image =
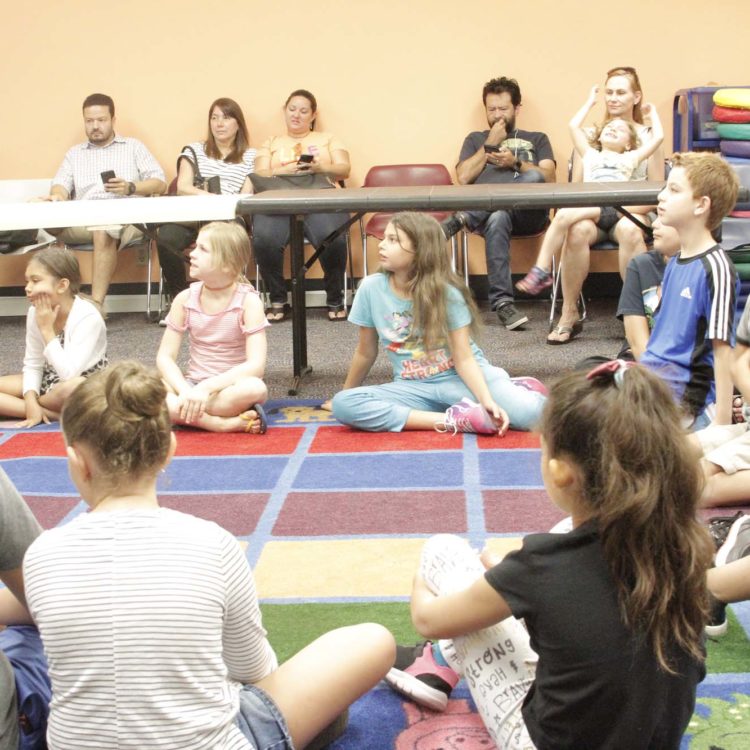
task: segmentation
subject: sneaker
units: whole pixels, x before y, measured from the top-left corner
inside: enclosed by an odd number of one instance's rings
[[[519,311],[511,301],[503,304],[496,309],[496,313],[501,324],[508,330],[515,330],[529,321],[528,317]]]
[[[445,417],[443,423],[436,423],[435,428],[438,432],[450,432],[454,435],[459,432],[466,433],[497,434],[498,428],[493,419],[484,407],[466,397],[458,403],[448,408],[445,413]]]
[[[385,681],[397,692],[410,698],[420,705],[435,711],[444,711],[453,689],[460,679],[458,674],[450,667],[437,664],[432,653],[432,643],[427,641],[414,647],[398,646],[394,665],[385,676]]]
[[[708,622],[704,628],[706,635],[713,638],[717,638],[725,635],[728,629],[728,624],[726,612],[727,604],[721,602],[715,598],[711,597],[712,602],[711,607],[710,617]]]
[[[523,279],[514,285],[516,289],[531,296],[536,296],[552,286],[553,280],[551,273],[537,266],[533,266]]]
[[[743,515],[742,511],[737,511],[733,516],[719,516],[709,519],[708,526],[708,531],[714,542],[717,551],[720,549],[726,540],[732,525]]]
[[[726,540],[717,553],[714,564],[718,567],[750,555],[750,516],[742,515],[732,524],[728,534]]]
[[[441,222],[440,225],[445,235],[446,239],[450,239],[466,226],[465,217],[459,211]]]
[[[545,396],[548,396],[549,392],[546,386],[542,382],[535,378],[530,376],[511,377],[510,379],[512,383],[529,391],[539,393]]]

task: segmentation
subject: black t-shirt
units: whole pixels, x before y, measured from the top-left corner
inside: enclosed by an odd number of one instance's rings
[[[547,135],[541,132],[516,129],[502,142],[501,146],[509,149],[517,159],[537,165],[544,160],[554,160],[553,152]],[[514,181],[516,173],[513,169],[503,169],[487,163],[473,183],[478,184],[486,184],[509,183]],[[472,132],[465,139],[459,157],[459,163],[474,155],[484,144],[489,134],[489,130]]]
[[[567,534],[535,534],[525,537],[522,549],[509,555],[486,573],[486,580],[504,597],[516,617],[525,619],[532,646],[539,656],[536,678],[524,701],[523,715],[531,738],[539,750],[628,750],[677,748],[694,708],[696,684],[705,677],[705,667],[682,653],[674,655],[677,676],[661,671],[648,642],[632,634],[622,623],[615,591],[594,524],[589,521]]]

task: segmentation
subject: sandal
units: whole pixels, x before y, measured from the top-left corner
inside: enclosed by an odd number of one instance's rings
[[[268,423],[266,414],[263,408],[260,404],[253,404],[247,412],[244,412],[239,415],[241,419],[247,421],[244,432],[248,433],[257,434],[266,434],[268,427]],[[255,422],[259,422],[259,429],[254,431]],[[255,416],[252,418],[249,414],[250,410],[255,412]]]
[[[552,345],[563,345],[568,343],[573,340],[576,336],[582,332],[583,328],[583,320],[578,320],[571,326],[557,325],[547,338],[545,343]],[[556,338],[551,338],[552,336],[556,336]],[[565,336],[565,338],[560,337]]]
[[[285,304],[274,304],[266,311],[266,320],[272,323],[276,323],[284,321],[286,319],[289,312],[289,307]]]
[[[343,321],[347,320],[348,314],[343,304],[337,305],[328,305],[328,320],[331,322],[336,322]]]

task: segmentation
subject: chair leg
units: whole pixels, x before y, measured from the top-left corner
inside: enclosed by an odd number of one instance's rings
[[[469,237],[467,231],[461,231],[462,261],[464,277],[464,281],[467,287],[469,286],[469,267],[468,263],[469,249]]]
[[[147,268],[146,295],[147,299],[146,315],[149,322],[151,322],[151,285],[152,267],[153,239],[149,243],[148,253]]]
[[[555,261],[553,257],[552,273],[553,275],[553,283],[550,301],[549,328],[549,332],[553,331],[557,300],[561,282],[562,258],[555,266]]]
[[[363,275],[365,278],[368,274],[367,244],[367,237],[364,226],[364,222],[361,218],[359,221],[362,246],[363,260]]]

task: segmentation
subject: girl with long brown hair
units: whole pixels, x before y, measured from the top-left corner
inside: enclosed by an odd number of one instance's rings
[[[447,695],[463,673],[497,747],[530,748],[677,748],[694,708],[696,685],[705,674],[702,634],[708,613],[706,573],[712,562],[712,543],[695,515],[702,482],[699,467],[680,422],[681,415],[667,386],[643,367],[615,360],[586,373],[572,371],[553,384],[541,420],[541,478],[552,501],[572,517],[572,531],[528,535],[521,549],[501,559],[485,550],[480,557],[459,537],[441,535],[426,542],[411,598],[412,619],[417,630],[427,638],[453,639],[401,651],[387,679],[397,689],[425,705]]]
[[[333,414],[343,423],[368,431],[432,430],[503,435],[508,428],[527,430],[533,428],[544,404],[544,386],[533,378],[511,379],[504,370],[490,365],[474,341],[478,328],[477,310],[469,291],[451,267],[444,234],[436,220],[421,213],[396,213],[387,227],[379,251],[380,270],[362,281],[348,318],[360,327],[359,341],[343,389],[332,399]],[[380,386],[360,387],[377,357],[379,339],[393,364],[394,381]]]

